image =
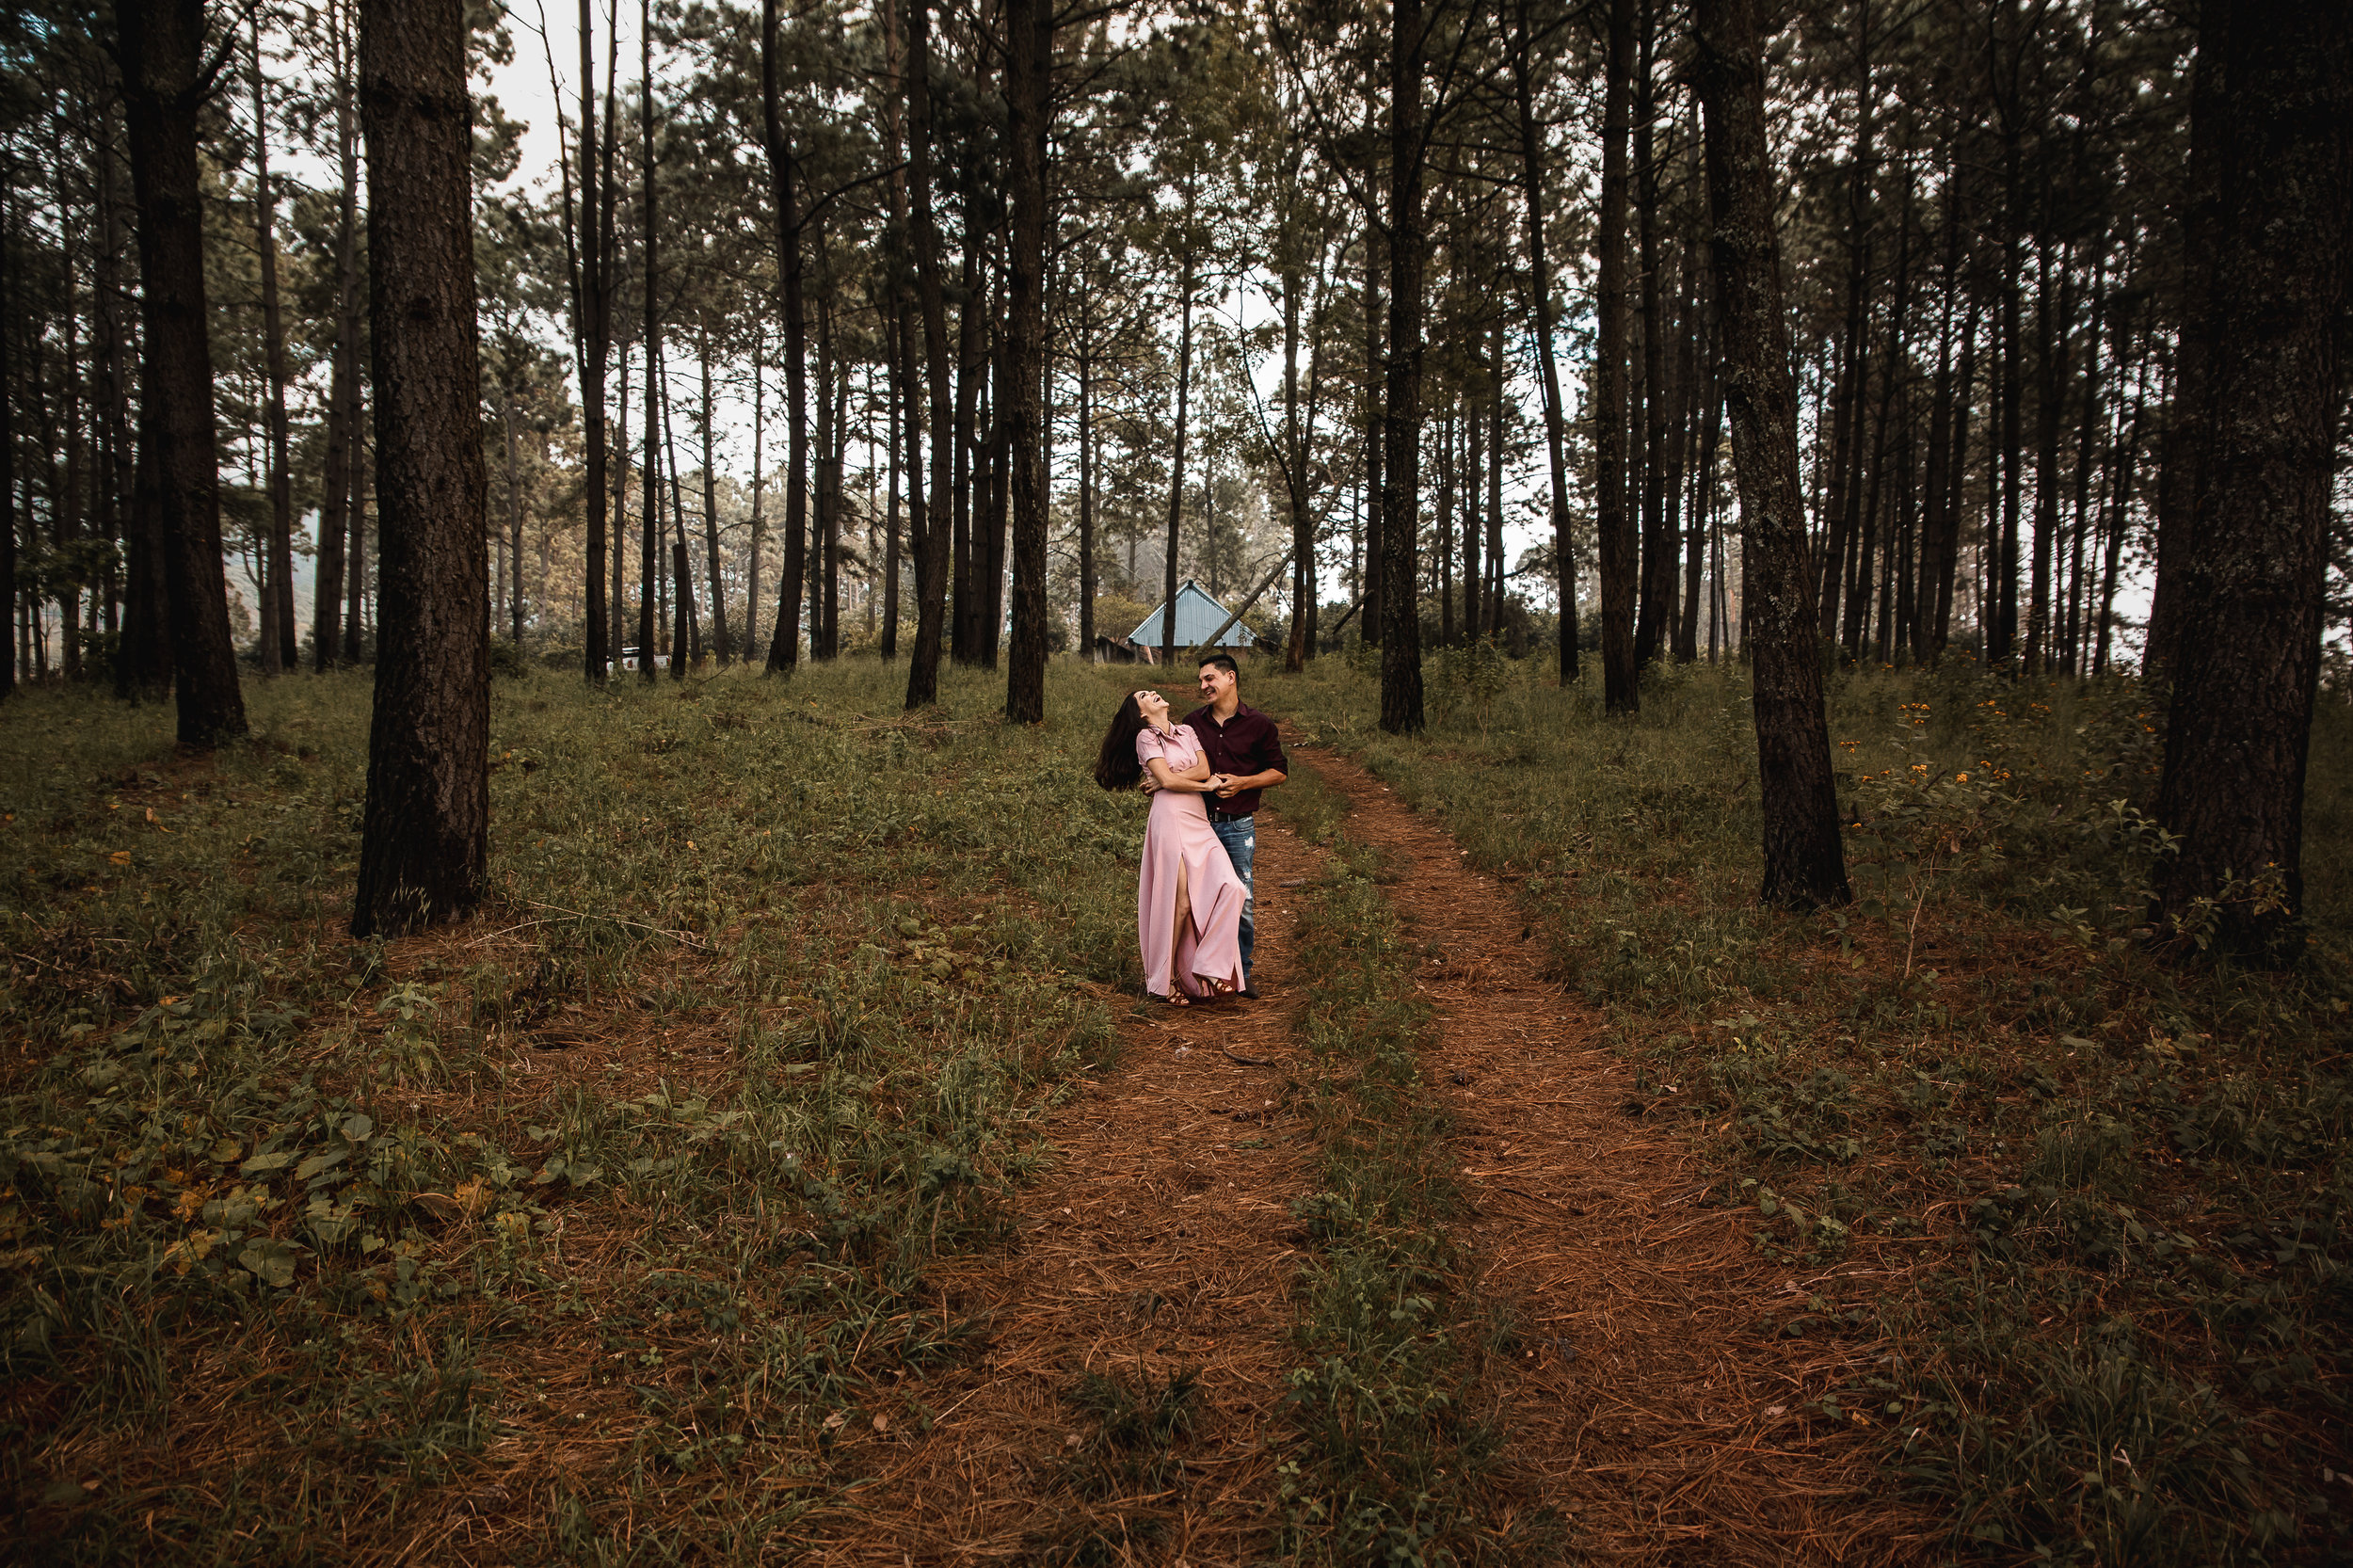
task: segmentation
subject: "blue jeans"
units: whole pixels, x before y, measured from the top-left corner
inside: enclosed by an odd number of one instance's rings
[[[1254,905],[1255,818],[1250,815],[1225,820],[1211,816],[1210,824],[1245,888],[1245,899],[1240,924],[1240,947],[1246,985],[1250,979],[1255,943]]]

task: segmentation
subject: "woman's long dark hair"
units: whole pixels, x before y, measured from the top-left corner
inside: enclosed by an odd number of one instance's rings
[[[1127,694],[1112,717],[1100,746],[1094,778],[1104,790],[1117,792],[1134,787],[1144,771],[1136,754],[1135,741],[1146,724],[1134,693]]]

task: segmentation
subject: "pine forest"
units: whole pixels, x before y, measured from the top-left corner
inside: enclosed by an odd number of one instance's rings
[[[2353,7],[2305,0],[1181,0],[23,1],[0,25],[0,1559],[44,1563],[801,1563],[1509,1568],[1549,1563],[2316,1565],[2353,1558]]]

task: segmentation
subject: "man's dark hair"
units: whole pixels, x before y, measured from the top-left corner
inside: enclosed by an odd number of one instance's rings
[[[1230,674],[1239,677],[1239,666],[1234,658],[1225,653],[1220,652],[1203,657],[1199,662],[1199,666],[1204,668],[1213,665],[1220,667]]]

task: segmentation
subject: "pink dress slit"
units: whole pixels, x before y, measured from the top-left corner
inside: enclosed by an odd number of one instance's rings
[[[1243,983],[1239,927],[1247,893],[1208,819],[1205,795],[1163,790],[1152,794],[1140,875],[1138,919],[1146,990],[1156,997],[1169,997],[1172,979],[1189,996],[1201,1000],[1213,995],[1213,981],[1238,990]],[[1148,775],[1151,759],[1159,757],[1176,773],[1191,768],[1202,751],[1191,726],[1179,726],[1166,738],[1148,726],[1137,736],[1137,755]],[[1175,915],[1179,866],[1184,870],[1191,917],[1179,930]]]

